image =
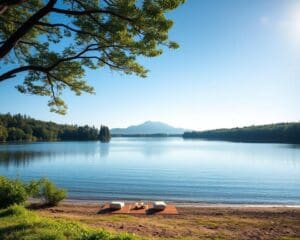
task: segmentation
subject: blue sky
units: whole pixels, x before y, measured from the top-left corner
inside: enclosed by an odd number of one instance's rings
[[[208,129],[280,122],[300,121],[300,113],[298,105],[300,101],[300,1],[288,0],[188,0],[185,4],[168,15],[176,22],[170,33],[170,38],[177,41],[181,47],[177,50],[168,50],[159,58],[139,59],[150,70],[148,78],[144,79],[112,72],[107,69],[86,72],[86,80],[95,87],[96,94],[77,96],[69,92],[65,93],[64,97],[69,107],[67,116],[62,116],[49,112],[47,105],[48,98],[20,94],[14,88],[22,79],[12,79],[0,84],[0,112],[23,113],[38,119],[55,121],[61,123],[71,123],[95,125],[106,124],[111,127],[123,127],[149,120],[162,121],[178,127],[198,129]]]

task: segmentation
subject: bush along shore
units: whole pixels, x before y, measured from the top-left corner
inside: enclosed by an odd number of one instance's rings
[[[0,239],[3,240],[103,240],[131,240],[135,239],[133,235],[124,234],[120,235],[113,235],[106,231],[93,229],[80,223],[68,220],[57,220],[40,216],[36,213],[25,208],[26,203],[29,197],[38,198],[43,200],[43,206],[51,207],[55,206],[66,197],[66,191],[55,186],[52,182],[45,178],[27,183],[21,181],[0,176]]]
[[[37,198],[43,201],[43,205],[55,206],[61,201],[66,198],[67,195],[65,190],[57,187],[52,182],[45,178],[38,180],[34,180],[28,183],[25,183],[19,180],[15,179],[9,179],[0,175],[0,208],[5,208],[15,204],[23,205],[27,202],[29,198]]]

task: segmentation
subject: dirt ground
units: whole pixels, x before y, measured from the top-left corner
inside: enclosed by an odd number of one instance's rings
[[[99,214],[100,205],[92,204],[69,204],[62,204],[56,207],[35,209],[42,215],[55,218],[69,219],[79,221],[95,228],[102,228],[114,232],[128,232],[147,239],[219,239],[260,240],[264,239],[293,240],[300,239],[300,208],[274,207],[177,207],[179,214],[171,216],[151,215],[133,215]]]

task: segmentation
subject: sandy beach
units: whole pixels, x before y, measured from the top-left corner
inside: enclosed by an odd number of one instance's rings
[[[115,233],[124,232],[128,232],[147,239],[242,239],[240,240],[266,239],[293,240],[300,239],[300,205],[269,205],[219,204],[180,204],[176,205],[179,215],[132,215],[124,214],[120,215],[110,214],[99,214],[99,210],[101,202],[89,201],[67,200],[57,207],[43,208],[36,208],[35,211],[44,216],[79,221],[95,228],[103,228]]]

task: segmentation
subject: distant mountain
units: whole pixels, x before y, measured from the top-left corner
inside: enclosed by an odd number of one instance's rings
[[[145,134],[183,134],[187,129],[173,127],[165,123],[159,122],[149,121],[147,121],[139,125],[136,125],[130,126],[126,128],[117,128],[111,129],[111,133],[115,135],[120,135]]]

